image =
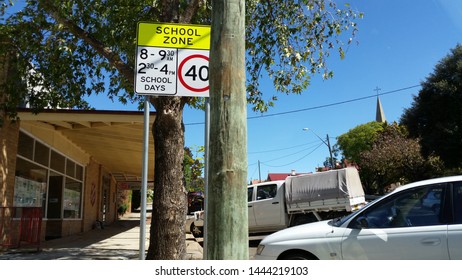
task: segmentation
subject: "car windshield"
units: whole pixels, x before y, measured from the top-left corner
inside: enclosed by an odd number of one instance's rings
[[[336,218],[332,220],[329,224],[336,227],[339,227],[348,220],[359,211],[363,211],[363,209],[364,209],[375,203],[379,200],[377,196],[376,198],[367,203],[364,207],[356,211],[354,211],[349,214],[345,216]]]

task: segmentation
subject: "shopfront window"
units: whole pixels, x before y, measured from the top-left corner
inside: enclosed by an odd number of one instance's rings
[[[35,142],[35,148],[34,157],[34,161],[44,166],[49,166],[50,154],[50,149],[46,146],[43,144],[39,142]]]
[[[65,169],[65,157],[55,151],[52,150],[51,153],[51,159],[50,168],[61,173],[64,173]]]
[[[34,143],[34,139],[26,134],[22,133],[19,134],[18,145],[18,155],[20,155],[28,159],[33,159]]]
[[[51,219],[77,219],[81,218],[81,210],[84,172],[84,168],[76,162],[70,159],[21,131],[19,139],[14,199],[14,206],[19,207],[42,207],[44,217]]]
[[[63,205],[64,211],[64,218],[80,218],[80,210],[82,190],[82,183],[78,182],[75,180],[66,177],[66,181],[64,191],[64,207]]]
[[[25,160],[18,158],[17,160],[16,175],[14,191],[14,197],[13,206],[18,207],[43,207],[45,204],[47,184],[46,185],[48,171],[47,169]]]
[[[83,167],[79,165],[76,165],[76,174],[75,178],[80,181],[83,181]]]
[[[66,164],[66,175],[70,176],[71,177],[75,178],[75,169],[76,163],[71,160],[67,159]]]

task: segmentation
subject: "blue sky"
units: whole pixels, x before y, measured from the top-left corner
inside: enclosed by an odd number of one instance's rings
[[[410,107],[414,96],[419,92],[420,84],[433,70],[435,65],[455,47],[457,43],[462,43],[462,0],[350,0],[351,6],[364,13],[364,19],[359,21],[359,31],[356,38],[358,44],[353,44],[347,49],[345,60],[340,60],[337,55],[332,55],[327,64],[334,73],[334,79],[323,80],[318,76],[314,77],[308,89],[300,95],[280,95],[276,105],[263,114],[248,110],[248,179],[266,178],[268,173],[287,173],[293,170],[297,172],[314,172],[315,168],[322,165],[328,154],[328,148],[318,137],[325,138],[328,133],[332,147],[336,142],[336,137],[359,125],[375,120],[376,106],[376,87],[380,88],[380,97],[387,121],[398,121],[404,109]],[[194,149],[204,144],[204,112],[186,107],[183,120],[186,125],[185,140],[186,145]],[[116,103],[110,103],[104,95],[91,99],[92,105],[98,110],[136,110],[137,105],[126,106]],[[262,81],[263,91],[268,99],[274,91],[269,82]],[[307,132],[302,128],[311,128]]]

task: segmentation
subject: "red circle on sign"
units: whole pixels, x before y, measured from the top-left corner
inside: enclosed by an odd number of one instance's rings
[[[209,59],[207,56],[198,54],[197,54],[186,57],[182,62],[181,62],[178,69],[179,75],[179,77],[178,77],[182,85],[187,89],[194,92],[203,92],[208,90],[209,88],[209,86],[208,86],[201,88],[196,88],[192,87],[185,82],[182,76],[182,72],[184,64],[188,61],[195,58],[200,58],[204,59],[208,61]]]

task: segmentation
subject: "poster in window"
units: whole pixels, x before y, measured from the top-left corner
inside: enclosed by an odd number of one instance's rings
[[[14,199],[13,204],[14,207],[42,207],[42,193],[44,193],[46,189],[46,183],[40,182],[35,181],[20,177],[15,177]]]

